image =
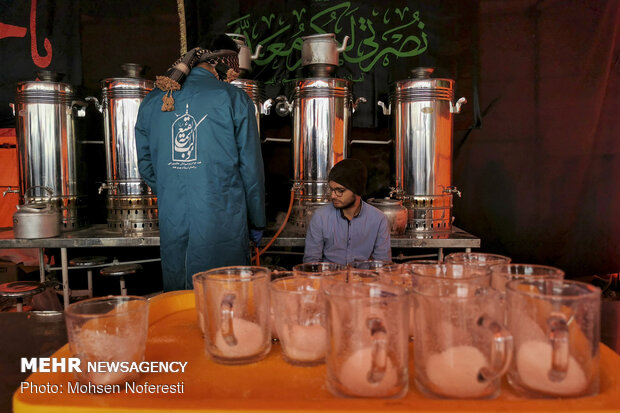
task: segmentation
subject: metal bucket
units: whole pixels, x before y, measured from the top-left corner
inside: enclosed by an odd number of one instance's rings
[[[80,183],[77,174],[75,115],[84,116],[84,103],[76,100],[72,85],[53,80],[59,79],[52,73],[39,73],[39,77],[46,80],[18,82],[16,94],[16,124],[20,187],[20,203],[24,204],[27,189],[33,188],[33,192],[28,196],[31,203],[47,202],[48,198],[52,204],[60,210],[62,217],[61,229],[66,232],[86,225],[85,196],[80,193]],[[43,188],[50,188],[52,192],[51,198]]]
[[[428,232],[451,230],[451,212],[452,194],[459,193],[452,185],[453,114],[460,112],[461,105],[467,101],[463,97],[454,104],[454,81],[450,79],[436,79],[429,77],[434,70],[430,68],[417,68],[412,71],[412,78],[394,82],[390,87],[389,108],[382,102],[377,103],[383,108],[384,114],[392,116],[392,132],[395,144],[395,170],[396,174],[395,191],[396,198],[403,199],[410,212],[408,230]]]
[[[258,127],[260,134],[260,115],[269,115],[273,101],[271,98],[265,100],[265,95],[260,81],[245,79],[235,79],[231,84],[245,91],[254,103],[255,109],[255,114]]]
[[[137,77],[141,71],[140,66],[126,63],[123,67],[127,77],[108,78],[101,81],[102,101],[100,105],[95,97],[88,97],[87,100],[94,101],[99,111],[103,113],[105,140],[107,182],[99,190],[107,189],[108,229],[128,235],[154,232],[158,231],[158,221],[157,198],[139,174],[137,152],[135,142],[135,125],[140,104],[153,87],[152,81]]]
[[[305,229],[313,210],[329,202],[327,178],[330,170],[336,163],[346,158],[348,141],[351,130],[351,117],[360,102],[366,102],[365,98],[358,98],[354,103],[352,92],[352,84],[349,80],[336,78],[307,78],[299,80],[296,86],[293,103],[289,103],[284,96],[278,97],[276,107],[278,114],[293,113],[293,179],[296,190],[295,197],[297,201],[291,216],[291,222],[301,230]]]

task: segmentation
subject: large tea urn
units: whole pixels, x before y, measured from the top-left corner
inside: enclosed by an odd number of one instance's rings
[[[251,73],[251,62],[259,57],[262,46],[260,45],[257,46],[254,54],[251,54],[250,49],[246,43],[246,36],[234,33],[227,33],[227,36],[231,37],[239,47],[239,51],[238,55],[239,61],[240,74],[239,78],[231,82],[231,84],[245,91],[255,105],[255,114],[258,127],[260,134],[260,119],[261,115],[269,115],[273,100],[265,96],[262,83],[256,80],[245,78]]]
[[[293,228],[304,233],[315,209],[330,202],[328,192],[328,175],[331,168],[340,161],[347,158],[348,144],[350,138],[352,116],[360,103],[366,102],[365,98],[353,98],[352,82],[346,79],[330,77],[338,63],[338,55],[346,46],[348,36],[343,41],[342,46],[338,47],[333,34],[304,36],[302,48],[302,64],[305,72],[313,76],[297,80],[291,101],[285,96],[276,97],[276,113],[282,116],[293,114],[293,183],[295,191],[295,201],[290,220]]]
[[[39,80],[18,82],[17,86],[15,110],[20,188],[20,203],[48,203],[54,208],[59,210],[62,217],[61,231],[71,231],[87,224],[85,196],[81,189],[83,182],[79,179],[77,171],[75,120],[76,116],[84,116],[85,103],[76,99],[73,87],[66,83],[60,82],[60,75],[47,71],[37,73]]]
[[[140,234],[158,231],[158,219],[157,198],[139,174],[134,130],[140,105],[143,99],[153,89],[153,82],[140,77],[143,71],[143,66],[136,64],[127,63],[122,66],[124,77],[107,78],[101,81],[102,93],[102,101],[100,105],[96,97],[88,97],[87,100],[93,101],[98,109],[103,115],[105,138],[107,182],[98,190],[107,189],[107,220],[109,230],[127,235]]]
[[[390,87],[389,107],[382,102],[378,102],[385,115],[391,115],[392,122],[391,131],[395,145],[395,163],[396,179],[393,197],[401,199],[409,211],[408,231],[423,233],[450,231],[452,220],[451,212],[453,193],[461,194],[452,185],[453,114],[460,113],[461,105],[467,101],[461,97],[454,105],[454,83],[453,79],[431,78],[433,68],[417,68],[412,70],[410,78],[394,82]]]

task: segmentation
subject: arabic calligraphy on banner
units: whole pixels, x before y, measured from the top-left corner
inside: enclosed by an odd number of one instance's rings
[[[63,82],[77,84],[81,83],[81,64],[79,22],[79,2],[74,0],[32,0],[10,1],[0,0],[0,63],[0,127],[13,127],[14,118],[8,104],[14,101],[17,81],[35,80],[38,71],[47,70],[64,74]]]
[[[346,34],[351,38],[345,50],[340,56],[340,65],[354,66],[352,71],[357,73],[345,77],[355,82],[363,81],[366,74],[374,70],[377,66],[387,67],[394,62],[396,58],[406,58],[420,55],[428,50],[427,28],[418,10],[407,7],[373,7],[365,10],[348,2],[343,2],[310,14],[306,7],[298,8],[286,13],[278,13],[268,12],[263,14],[249,13],[226,23],[227,31],[244,35],[252,51],[259,44],[263,46],[259,59],[253,60],[254,65],[276,70],[284,68],[287,72],[295,72],[301,65],[302,37],[311,34],[334,33],[340,43]],[[279,78],[277,71],[268,79],[264,80],[266,84],[291,81],[293,79]]]
[[[30,36],[30,52],[33,63],[40,68],[46,68],[50,65],[53,54],[52,44],[46,36],[43,43],[45,54],[40,56],[37,45],[36,18],[37,3],[36,0],[31,0],[31,3],[28,28],[14,25],[7,24],[0,22],[0,39],[14,37],[20,38],[25,37],[29,28]]]

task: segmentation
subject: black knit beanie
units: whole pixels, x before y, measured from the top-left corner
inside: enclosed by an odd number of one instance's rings
[[[365,189],[367,178],[367,170],[363,162],[357,159],[348,158],[341,161],[334,165],[330,171],[328,177],[328,181],[333,181],[347,188],[356,194],[361,196],[365,193]]]

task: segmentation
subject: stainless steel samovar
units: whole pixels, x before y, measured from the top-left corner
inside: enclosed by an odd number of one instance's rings
[[[76,100],[73,87],[69,84],[60,82],[60,75],[47,71],[37,73],[40,80],[18,82],[17,86],[15,107],[20,188],[20,204],[49,202],[61,211],[62,218],[61,231],[71,231],[87,224],[86,207],[86,197],[80,190],[83,183],[79,179],[77,172],[75,121],[75,116],[84,116],[86,103]]]
[[[453,194],[461,194],[452,184],[453,114],[460,113],[461,105],[467,101],[461,97],[454,105],[454,81],[450,79],[430,78],[433,68],[418,68],[413,70],[411,78],[394,82],[390,87],[389,102],[388,108],[383,102],[378,102],[384,114],[392,116],[391,132],[395,143],[395,159],[396,183],[391,195],[400,200],[409,209],[408,232],[422,233],[450,231],[453,219],[451,214]]]
[[[231,82],[231,84],[245,91],[253,102],[255,107],[255,114],[258,127],[260,134],[260,115],[269,115],[273,100],[271,99],[266,99],[262,83],[256,80],[246,79],[251,71],[251,61],[257,59],[263,46],[258,45],[253,56],[249,48],[246,43],[246,39],[244,35],[233,33],[226,33],[235,41],[239,47],[239,54],[238,52],[240,73],[239,78]]]
[[[354,101],[351,81],[345,79],[330,77],[334,72],[338,64],[339,53],[345,50],[348,40],[347,35],[341,46],[337,45],[334,34],[322,34],[303,37],[302,56],[302,64],[306,73],[311,76],[297,81],[291,103],[285,96],[279,96],[276,100],[276,112],[283,116],[293,113],[293,183],[295,191],[295,201],[290,219],[293,228],[304,233],[315,209],[330,202],[328,191],[328,175],[331,168],[337,163],[347,157],[347,150],[351,129],[351,119],[359,104],[367,101],[363,96]]]
[[[109,230],[127,235],[142,234],[158,231],[158,218],[157,199],[151,189],[141,177],[139,171],[134,129],[140,104],[144,98],[153,88],[153,82],[140,77],[143,70],[141,65],[128,63],[121,66],[125,73],[124,77],[107,78],[101,81],[102,93],[102,101],[100,105],[96,97],[85,98],[94,102],[97,108],[103,115],[105,139],[107,182],[99,188],[99,193],[107,188],[107,221]]]

